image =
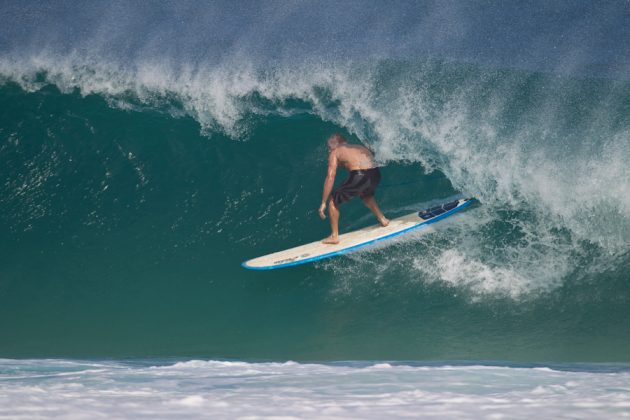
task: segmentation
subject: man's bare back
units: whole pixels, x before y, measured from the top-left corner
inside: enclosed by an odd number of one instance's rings
[[[343,167],[349,171],[356,170],[370,169],[376,167],[372,153],[364,146],[349,144],[344,144],[339,146],[330,152],[331,154],[335,154],[339,165]]]

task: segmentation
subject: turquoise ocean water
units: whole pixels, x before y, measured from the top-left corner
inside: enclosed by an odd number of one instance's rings
[[[125,389],[129,368],[157,394],[175,391],[150,369],[185,378],[198,366],[208,384],[225,375],[297,375],[308,371],[325,382],[293,383],[298,390],[316,389],[313,412],[286,411],[287,415],[315,415],[328,400],[322,384],[350,374],[349,395],[368,395],[359,387],[364,373],[400,398],[400,416],[409,392],[443,376],[443,366],[455,363],[456,381],[470,384],[527,371],[521,382],[500,382],[501,391],[556,395],[559,405],[573,406],[573,390],[597,378],[615,394],[594,394],[595,417],[610,397],[619,402],[615,415],[628,408],[627,364],[630,360],[630,97],[627,4],[524,3],[518,7],[487,2],[474,9],[462,3],[352,3],[332,14],[331,3],[188,3],[130,4],[7,2],[1,4],[0,55],[0,358],[0,397],[23,403],[8,384],[41,385],[66,386],[66,374],[87,387],[95,371],[98,390],[112,377]],[[386,215],[395,217],[464,195],[478,198],[476,206],[429,229],[344,257],[283,270],[251,272],[239,266],[243,260],[325,237],[329,227],[316,216],[326,167],[325,138],[336,131],[374,150],[384,175],[377,197]],[[202,386],[172,397],[199,415],[213,401],[224,417],[255,412],[220,411],[239,400],[212,400],[213,390]],[[346,232],[375,222],[359,201],[342,207],[341,229]],[[365,416],[336,401],[344,409],[333,416]],[[511,413],[511,396],[498,411]],[[442,397],[458,393],[444,384]],[[438,399],[445,408],[461,400]],[[408,380],[411,388],[386,387]],[[39,402],[48,408],[61,401]]]

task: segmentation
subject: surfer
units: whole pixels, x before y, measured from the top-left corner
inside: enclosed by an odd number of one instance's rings
[[[328,212],[330,217],[331,235],[321,242],[328,244],[335,244],[339,243],[338,223],[339,219],[339,205],[356,196],[360,196],[363,202],[374,214],[382,226],[387,226],[390,222],[383,214],[379,208],[374,197],[375,191],[380,181],[380,169],[375,165],[373,154],[365,147],[353,144],[349,144],[341,134],[334,133],[327,141],[329,151],[327,176],[324,183],[322,201],[319,210],[320,218],[325,219],[326,202],[328,202]],[[339,187],[332,191],[338,164],[349,171],[348,177]]]

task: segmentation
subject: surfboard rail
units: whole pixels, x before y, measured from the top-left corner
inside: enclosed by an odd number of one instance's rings
[[[324,244],[318,241],[244,261],[240,266],[252,270],[269,270],[299,265],[322,260],[347,253],[428,225],[443,219],[471,205],[476,200],[473,198],[465,198],[438,205],[422,211],[416,212],[391,220],[387,227],[375,225],[344,234],[339,236],[341,243],[334,245]]]

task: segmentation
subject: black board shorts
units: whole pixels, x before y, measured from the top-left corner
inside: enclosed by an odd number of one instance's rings
[[[347,179],[338,187],[332,192],[331,196],[335,205],[339,205],[347,201],[356,196],[365,197],[369,197],[374,195],[376,189],[380,182],[381,176],[379,168],[375,168],[356,170],[350,171]]]

